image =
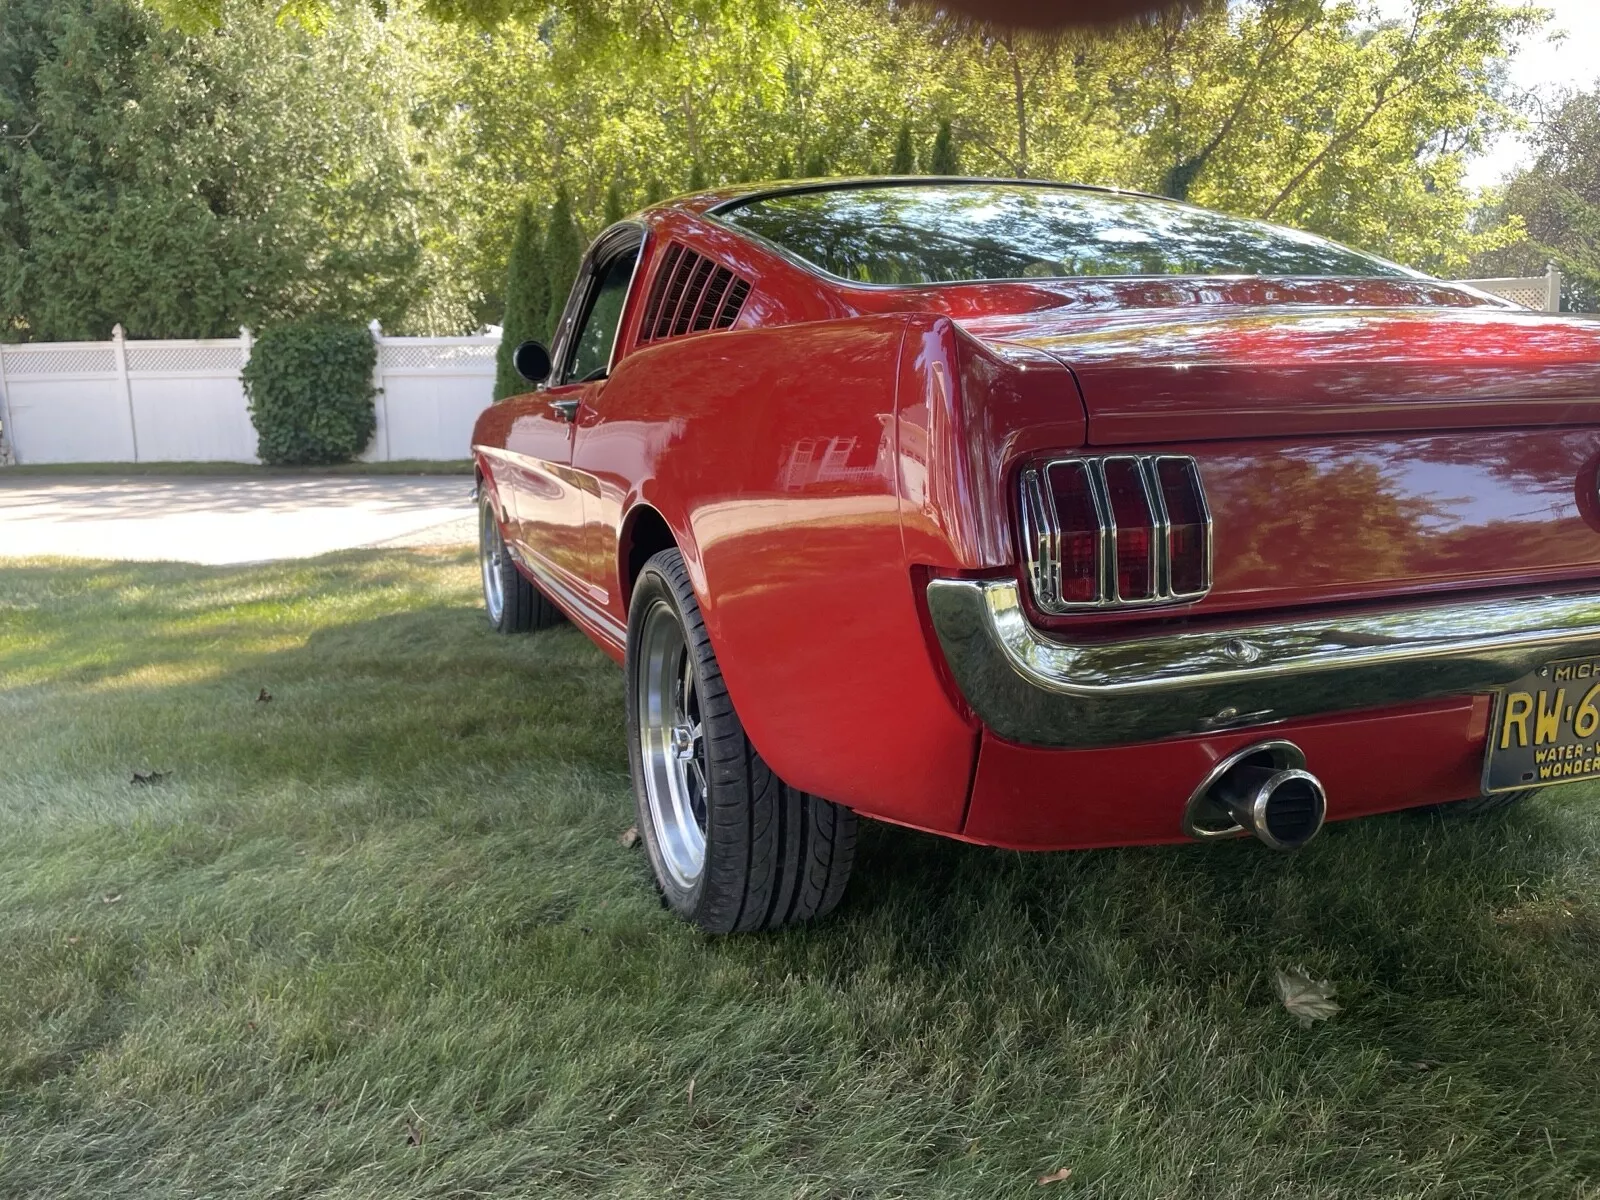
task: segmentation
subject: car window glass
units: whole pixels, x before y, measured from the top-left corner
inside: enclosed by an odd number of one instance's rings
[[[719,212],[720,219],[763,237],[834,276],[861,283],[903,285],[997,279],[1112,276],[1340,276],[1423,278],[1417,272],[1312,235],[1259,221],[1237,218],[1157,198],[1068,188],[976,183],[864,187],[792,193],[753,199]]]
[[[638,251],[635,248],[610,260],[600,271],[590,297],[588,311],[574,339],[569,368],[565,376],[566,381],[581,381],[602,375],[609,367],[610,358]]]

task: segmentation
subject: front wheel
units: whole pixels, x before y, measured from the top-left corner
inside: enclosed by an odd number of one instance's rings
[[[830,912],[841,900],[854,858],[858,821],[850,810],[792,788],[773,774],[749,742],[728,695],[679,551],[669,549],[650,558],[638,579],[630,607],[626,663],[630,755],[639,827],[659,889],[668,907],[707,932],[723,933],[773,929],[818,918]]]

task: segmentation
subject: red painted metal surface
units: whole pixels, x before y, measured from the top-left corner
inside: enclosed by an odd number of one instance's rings
[[[1016,746],[986,735],[981,747],[970,812],[962,835],[969,840],[1021,849],[1065,849],[1184,841],[1181,824],[1185,802],[1212,766],[1228,754],[1267,737],[1288,739],[1306,751],[1308,767],[1326,786],[1330,822],[1479,795],[1489,699],[1465,698],[1426,706],[1283,724],[1264,729],[1097,750],[1055,751]]]
[[[1216,756],[1266,735],[1296,739],[1327,784],[1334,819],[1476,794],[1487,709],[1484,697],[1143,746],[1072,752],[1017,748],[983,734],[953,689],[925,616],[926,576],[1017,572],[1012,482],[1024,462],[1111,445],[1169,449],[1197,457],[1216,520],[1216,588],[1201,604],[1162,612],[1037,621],[1080,634],[1460,589],[1507,588],[1594,576],[1600,569],[1600,326],[1497,309],[1450,285],[1400,280],[1057,280],[882,289],[826,280],[700,214],[716,197],[702,196],[645,213],[647,236],[609,379],[517,397],[485,411],[474,434],[475,453],[501,508],[507,537],[534,578],[613,657],[622,656],[636,537],[664,525],[686,558],[730,692],[755,745],[788,782],[884,819],[999,845],[1056,847],[1178,840],[1181,804]],[[642,310],[665,246],[678,240],[752,284],[735,327],[639,344]],[[572,424],[548,408],[561,397],[580,401]]]

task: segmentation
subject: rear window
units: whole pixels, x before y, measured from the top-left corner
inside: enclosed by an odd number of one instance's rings
[[[1105,276],[1323,276],[1424,278],[1414,271],[1309,234],[1155,198],[1064,188],[1001,183],[881,185],[781,194],[737,203],[717,212],[720,219],[778,245],[826,273],[858,283],[900,285],[981,280]]]

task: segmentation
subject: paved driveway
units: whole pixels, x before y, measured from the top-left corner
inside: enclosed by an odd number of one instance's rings
[[[11,479],[0,469],[0,557],[45,555],[130,560],[160,560],[226,564],[311,556],[342,549],[386,545],[457,543],[475,541],[470,477],[140,478],[125,479],[22,477]]]

